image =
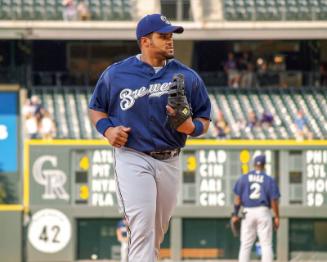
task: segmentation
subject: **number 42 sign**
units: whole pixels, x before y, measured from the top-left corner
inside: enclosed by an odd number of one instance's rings
[[[29,225],[28,238],[30,242],[34,248],[41,252],[48,253],[55,253],[61,250],[66,247],[69,242],[71,238],[71,224],[69,220],[66,215],[58,210],[52,209],[42,209],[34,214],[32,217],[31,224]]]

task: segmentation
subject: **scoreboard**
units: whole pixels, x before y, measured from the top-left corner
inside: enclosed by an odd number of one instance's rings
[[[306,204],[309,206],[318,206],[327,205],[327,161],[327,150],[308,150],[304,152],[304,161],[305,165],[304,176],[305,184],[304,182],[305,189],[304,187],[304,192],[306,192]]]
[[[227,207],[232,205],[233,197],[233,185],[238,178],[253,168],[253,159],[260,154],[264,154],[267,160],[266,169],[267,174],[273,176],[282,188],[283,204],[288,205],[318,206],[327,205],[327,151],[322,144],[305,147],[294,147],[286,148],[282,143],[279,147],[266,145],[262,146],[251,145],[234,147],[222,146],[214,144],[210,146],[187,146],[181,153],[180,161],[182,190],[181,189],[178,205],[188,205],[212,207]],[[36,205],[52,203],[64,205],[102,207],[115,206],[117,202],[113,151],[105,141],[96,141],[97,145],[92,145],[91,141],[86,145],[75,143],[69,146],[66,142],[54,141],[50,147],[43,141],[30,141],[27,147],[29,158],[29,165],[30,205]]]
[[[114,174],[114,168],[113,164],[114,162],[113,151],[110,149],[93,149],[95,150],[75,151],[72,152],[73,164],[73,174],[75,183],[73,187],[74,203],[76,204],[94,206],[102,207],[109,206],[113,206],[117,204],[117,200],[115,191],[116,185]]]
[[[239,243],[233,239],[229,228],[228,215],[232,209],[234,195],[233,188],[235,181],[253,168],[253,160],[258,154],[266,155],[266,170],[269,175],[275,178],[281,188],[281,211],[285,206],[289,211],[291,206],[301,207],[302,212],[298,218],[305,217],[303,212],[315,207],[321,210],[327,207],[327,142],[321,141],[299,143],[294,141],[226,141],[206,140],[191,140],[180,154],[180,176],[181,188],[176,209],[177,216],[172,218],[169,239],[165,239],[162,250],[165,257],[175,257],[195,259],[197,254],[209,259],[215,258],[236,259]],[[118,258],[119,245],[115,236],[115,225],[121,215],[118,213],[114,164],[114,153],[106,141],[97,140],[87,141],[54,140],[49,142],[38,140],[32,140],[25,143],[25,157],[26,165],[24,177],[27,199],[23,202],[29,204],[27,208],[31,211],[31,220],[28,231],[28,250],[31,260],[48,262],[87,259],[94,257],[106,259]],[[195,228],[198,223],[206,233],[185,229]],[[291,220],[290,229],[298,228],[297,220]],[[319,227],[319,220],[306,222]],[[97,251],[99,245],[110,245]],[[220,238],[215,237],[224,231]],[[280,250],[284,248],[281,241]],[[292,236],[297,232],[290,231]],[[290,252],[298,252],[294,248]],[[274,241],[278,242],[275,234]],[[90,236],[84,239],[85,234]],[[298,239],[293,237],[293,242]]]
[[[266,169],[268,174],[275,176],[275,171],[272,163],[275,163],[274,155],[274,151],[270,150],[251,150],[243,149],[239,150],[221,149],[208,149],[190,150],[186,149],[182,156],[183,177],[184,179],[183,184],[185,187],[183,203],[191,203],[202,206],[225,206],[232,205],[233,194],[232,191],[233,185],[240,175],[247,173],[252,167],[254,157],[260,154],[265,154],[267,160]],[[194,194],[190,193],[193,190],[189,188],[193,188]]]

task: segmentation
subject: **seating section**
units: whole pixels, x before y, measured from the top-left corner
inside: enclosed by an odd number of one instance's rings
[[[314,139],[327,139],[327,91],[323,89],[295,88],[283,89],[241,89],[219,88],[210,88],[209,92],[212,105],[212,122],[215,123],[219,111],[221,111],[231,129],[230,135],[227,137],[233,139],[295,139],[296,135],[293,126],[294,120],[299,109],[303,111],[308,120],[308,128],[313,135]],[[84,88],[54,87],[48,88],[42,87],[38,87],[31,90],[31,95],[38,95],[42,101],[45,108],[47,108],[55,120],[57,128],[57,133],[56,138],[88,139],[101,137],[92,126],[87,113],[87,106],[91,93],[91,89]],[[247,115],[249,111],[254,111],[257,115],[259,120],[263,111],[268,111],[273,115],[274,119],[273,125],[268,127],[262,127],[246,128]],[[215,138],[217,132],[214,125],[211,124],[206,138]]]
[[[224,16],[226,20],[255,20],[259,21],[272,20],[327,20],[327,0],[223,0],[224,4]]]
[[[226,20],[239,21],[247,21],[254,20],[260,21],[296,20],[327,20],[327,0],[222,0],[224,9],[224,16]],[[0,20],[63,20],[63,9],[62,0],[0,0]],[[90,11],[92,20],[129,20],[133,14],[131,0],[83,0],[88,6]],[[80,0],[75,0],[76,4]]]
[[[41,88],[36,88],[31,90],[31,95],[37,95],[41,100],[43,106],[51,113],[56,125],[56,138],[67,139],[83,139],[100,138],[100,136],[91,124],[90,120],[88,117],[88,102],[91,94],[91,90],[84,88],[52,88],[43,87]]]
[[[63,9],[62,0],[0,0],[0,19],[3,20],[63,20]],[[127,20],[131,19],[132,9],[130,0],[84,0],[88,7],[91,14],[91,20]],[[76,0],[76,4],[80,1]]]
[[[231,129],[230,138],[255,139],[295,139],[296,135],[294,125],[294,120],[296,117],[298,110],[302,110],[308,121],[308,129],[313,135],[313,139],[327,139],[327,94],[324,89],[294,88],[287,89],[247,89],[243,90],[235,89],[216,89],[211,92],[211,99],[213,107],[213,120],[215,120],[218,111],[222,111]],[[251,111],[255,111],[259,122],[261,115],[264,111],[272,113],[274,120],[272,127],[264,127],[260,126],[252,128],[246,128],[247,114]]]

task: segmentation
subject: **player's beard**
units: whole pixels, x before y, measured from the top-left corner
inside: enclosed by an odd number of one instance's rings
[[[174,58],[174,52],[172,53],[168,53],[168,51],[165,57],[166,59],[170,59]]]
[[[166,49],[161,50],[160,54],[163,58],[167,60],[168,59],[170,59],[174,58],[174,49],[170,49],[166,48],[168,49],[164,48]]]
[[[166,47],[165,47],[161,49],[160,50],[160,51],[156,54],[160,56],[165,60],[174,58],[174,48],[170,49]],[[154,47],[159,47],[157,46],[156,46],[154,42],[153,42],[151,38],[151,45]]]
[[[167,51],[166,49],[166,54],[165,58],[167,59],[171,59],[174,58],[174,47],[172,46],[170,47],[168,47]]]

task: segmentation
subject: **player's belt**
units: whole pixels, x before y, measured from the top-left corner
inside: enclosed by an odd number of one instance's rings
[[[154,158],[158,160],[166,160],[174,157],[180,154],[180,148],[177,149],[171,150],[160,151],[144,152],[148,155],[149,155]]]

